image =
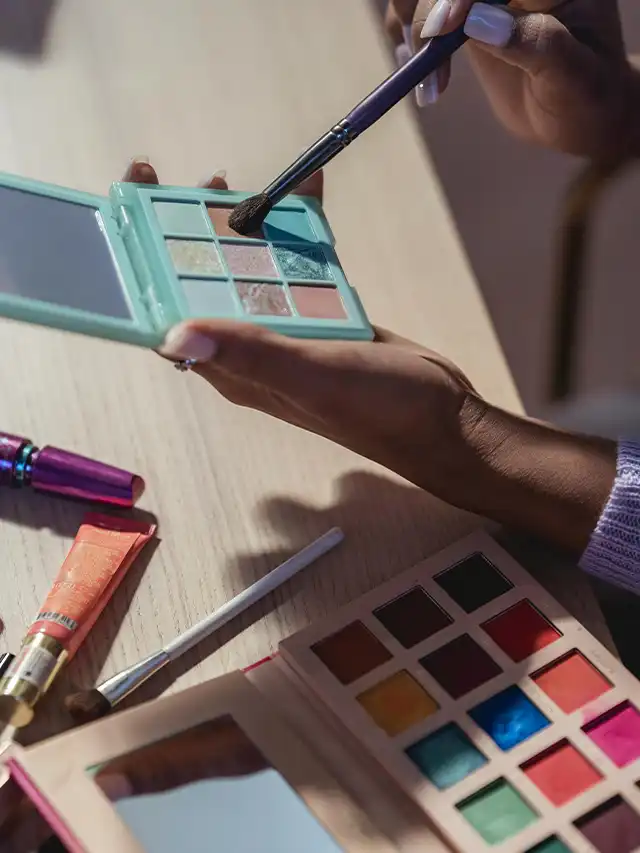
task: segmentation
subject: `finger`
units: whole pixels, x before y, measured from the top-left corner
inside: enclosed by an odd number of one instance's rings
[[[388,35],[395,48],[405,43],[402,23],[397,13],[393,2],[389,2],[386,7],[384,23]]]
[[[416,89],[416,100],[419,108],[424,108],[430,106],[436,103],[449,85],[451,74],[451,61],[449,60],[426,78]]]
[[[154,168],[145,157],[136,157],[131,161],[123,179],[126,183],[127,182],[156,185],[159,184],[158,176]]]
[[[412,29],[414,47],[419,48],[422,44],[423,40],[447,33],[458,27],[462,26],[473,3],[473,0],[419,0],[415,12]]]
[[[391,4],[396,16],[399,21],[402,34],[402,40],[406,45],[410,52],[413,53],[413,37],[412,26],[418,3],[418,0],[391,0]]]
[[[294,193],[296,195],[308,196],[316,199],[321,204],[323,203],[324,185],[324,172],[319,170],[301,183],[296,189]]]
[[[210,189],[221,190],[225,191],[229,189],[226,177],[227,175],[226,170],[219,170],[214,173],[213,177],[203,183],[204,188]]]

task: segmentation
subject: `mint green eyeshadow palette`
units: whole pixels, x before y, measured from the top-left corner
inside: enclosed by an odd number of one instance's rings
[[[219,318],[258,324],[291,337],[372,340],[373,332],[355,289],[348,283],[334,249],[335,240],[320,206],[314,199],[291,196],[274,207],[259,232],[248,238],[233,232],[228,222],[232,209],[250,193],[119,183],[113,184],[108,198],[8,175],[0,175],[0,316],[61,329],[153,348],[159,346],[171,327],[186,319]]]

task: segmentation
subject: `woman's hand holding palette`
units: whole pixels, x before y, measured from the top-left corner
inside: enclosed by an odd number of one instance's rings
[[[117,812],[110,808],[86,771],[93,765],[133,766],[131,780],[152,777],[136,758],[151,744],[177,744],[185,732],[210,720],[232,719],[264,757],[264,767],[279,771],[278,797],[285,797],[287,783],[301,800],[277,799],[290,816],[271,820],[273,834],[251,847],[257,853],[304,848],[291,826],[302,819],[300,800],[330,834],[337,847],[308,821],[304,837],[321,851],[453,853],[633,853],[640,849],[640,691],[637,681],[488,536],[478,535],[462,541],[282,643],[278,657],[244,674],[227,676],[24,751],[14,746],[6,757],[12,773],[49,819],[57,818],[72,851],[166,851],[148,839],[169,838],[178,820],[194,825],[196,803],[210,823],[214,800],[205,805],[197,791],[187,809],[190,785],[209,780],[213,796],[238,762],[221,759],[222,740],[211,739],[211,759],[201,750],[193,768],[183,767],[172,783],[163,774],[162,797],[154,809],[155,781],[118,796]],[[260,805],[249,792],[264,770],[248,768],[243,813],[247,827],[258,821]],[[175,762],[187,761],[187,751],[167,746]],[[234,838],[233,825],[222,812],[215,819]],[[167,792],[175,790],[177,808],[168,807]]]
[[[0,176],[0,315],[20,320],[154,348],[160,345],[171,327],[184,320],[196,318],[229,318],[262,325],[282,333],[298,337],[370,340],[374,335],[355,291],[348,283],[335,252],[333,234],[319,204],[314,199],[292,196],[273,208],[259,233],[243,238],[228,227],[231,209],[250,194],[209,189],[190,189],[142,184],[115,183],[108,199],[12,176]]]

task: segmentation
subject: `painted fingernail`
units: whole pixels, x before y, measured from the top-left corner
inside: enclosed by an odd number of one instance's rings
[[[430,38],[438,36],[442,31],[448,20],[452,7],[451,0],[438,0],[427,16],[420,35],[422,39]]]
[[[124,799],[133,795],[133,788],[127,777],[121,774],[113,774],[100,777],[96,780],[100,788],[109,800],[114,801]]]
[[[437,102],[440,96],[438,76],[436,72],[432,72],[416,89],[416,100],[419,108],[424,108]]]
[[[226,182],[227,172],[225,169],[220,169],[210,176],[208,176],[200,182],[199,186],[206,188],[216,179],[225,180]]]
[[[414,51],[413,46],[413,38],[412,29],[411,25],[403,25],[402,29],[403,31],[404,41],[409,50],[412,56]]]
[[[397,46],[395,50],[395,56],[397,67],[400,68],[404,66],[412,57],[412,53],[406,44],[403,43]]]
[[[494,47],[506,47],[513,36],[515,25],[515,19],[509,11],[489,4],[480,2],[473,5],[466,20],[464,31],[468,37]]]
[[[196,331],[187,325],[180,325],[171,329],[167,335],[164,342],[159,351],[161,355],[180,361],[194,360],[199,361],[209,361],[214,357],[216,350],[216,344],[211,338],[200,332]]]
[[[149,157],[145,155],[138,155],[133,157],[131,161],[131,165],[135,165],[139,164],[144,165],[149,165],[150,161]]]

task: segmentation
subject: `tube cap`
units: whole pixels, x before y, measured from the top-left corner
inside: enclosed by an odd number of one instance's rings
[[[70,452],[51,447],[45,447],[34,453],[31,462],[31,485],[36,490],[84,500],[125,507],[132,507],[144,491],[144,480],[137,475]]]

